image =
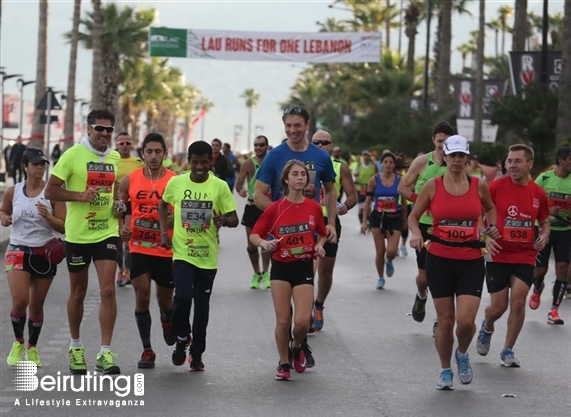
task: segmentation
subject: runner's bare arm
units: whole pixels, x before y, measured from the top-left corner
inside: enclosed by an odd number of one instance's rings
[[[161,247],[168,249],[172,248],[172,242],[167,232],[168,228],[168,222],[167,218],[168,214],[168,205],[162,198],[158,207],[160,227],[161,233]]]
[[[487,225],[486,230],[486,234],[493,239],[496,239],[500,237],[499,231],[496,226],[497,216],[496,210],[491,197],[488,186],[485,180],[478,178],[478,187],[482,205],[484,210]]]
[[[254,195],[254,203],[259,209],[264,210],[271,205],[272,202],[270,198],[267,194],[270,190],[270,184],[267,184],[257,179]]]
[[[361,231],[364,235],[366,233],[368,226],[368,219],[370,214],[371,208],[372,198],[376,182],[375,175],[369,179],[367,187],[367,193],[363,207],[363,220],[361,226]]]
[[[241,197],[245,198],[247,195],[247,190],[243,187],[246,179],[250,180],[253,174],[250,168],[254,167],[252,160],[248,158],[241,166],[235,187],[237,192]]]
[[[338,215],[344,215],[357,204],[357,195],[355,186],[350,172],[348,167],[343,163],[340,170],[341,178],[341,183],[343,191],[346,195],[346,199],[344,203],[338,209]]]
[[[45,195],[46,199],[54,201],[70,201],[89,202],[93,202],[95,198],[99,193],[95,188],[89,188],[85,191],[81,192],[71,191],[62,188],[64,181],[54,175],[50,175],[45,191]]]
[[[430,179],[423,186],[411,213],[408,217],[408,226],[411,234],[410,245],[418,251],[422,250],[423,240],[419,225],[419,219],[424,212],[429,207],[431,199],[433,198],[436,188],[434,179]]]
[[[426,154],[417,157],[412,163],[409,169],[405,175],[400,182],[398,188],[398,193],[406,199],[414,202],[412,195],[411,187],[415,184],[422,171],[426,165],[428,157],[428,155]]]
[[[5,190],[2,201],[2,204],[0,208],[0,224],[5,227],[10,226],[12,223],[13,206],[12,205],[14,190],[15,186],[10,186]]]

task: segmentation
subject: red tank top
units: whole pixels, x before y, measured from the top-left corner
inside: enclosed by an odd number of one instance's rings
[[[136,170],[129,174],[129,194],[132,214],[130,226],[132,233],[129,243],[129,249],[131,253],[137,253],[163,257],[172,257],[172,250],[168,250],[164,248],[160,247],[161,235],[159,220],[158,207],[167,184],[170,178],[177,175],[172,171],[167,169],[164,176],[158,180],[152,181],[145,177],[143,171],[144,167]],[[172,239],[172,230],[168,232]]]
[[[464,195],[454,196],[447,192],[443,183],[443,176],[435,178],[436,192],[430,203],[430,208],[433,218],[433,235],[440,239],[451,242],[464,242],[475,241],[479,239],[478,220],[482,212],[482,206],[478,188],[478,178],[471,176],[469,190]],[[436,242],[431,242],[427,249],[429,253],[440,257],[463,260],[472,260],[483,256],[480,248],[452,247]]]

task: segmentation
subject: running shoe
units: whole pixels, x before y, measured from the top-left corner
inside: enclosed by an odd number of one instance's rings
[[[387,277],[389,277],[389,278],[393,276],[395,271],[394,266],[392,260],[385,259],[386,273]]]
[[[138,363],[138,368],[143,369],[147,369],[154,368],[155,366],[155,361],[156,355],[152,349],[148,348],[143,351],[140,361]]]
[[[277,370],[275,378],[276,380],[287,381],[291,380],[291,377],[290,364],[288,363],[284,364],[281,364],[277,367],[276,372]]]
[[[314,308],[312,312],[312,316],[313,322],[311,327],[316,331],[318,331],[322,330],[324,324],[323,313],[323,307],[319,308],[315,307]]]
[[[534,290],[531,295],[529,301],[529,306],[532,310],[536,310],[540,305],[541,299],[541,295],[545,285],[543,282],[541,288],[538,292],[536,287]]]
[[[399,252],[401,257],[405,257],[409,255],[408,254],[407,249],[405,245],[401,245],[400,248]]]
[[[187,337],[187,340],[176,340],[175,348],[172,354],[172,363],[176,366],[180,366],[186,361],[187,357],[187,348],[190,344],[190,337]]]
[[[376,289],[384,289],[385,283],[385,279],[383,278],[378,278],[376,286]]]
[[[439,380],[436,386],[437,390],[453,390],[453,375],[454,377],[452,370],[448,369],[446,370],[442,370],[440,374]]]
[[[302,373],[306,370],[307,366],[307,361],[302,347],[301,346],[297,347],[298,348],[293,347],[293,342],[290,342],[290,348],[293,354],[293,367],[298,373]]]
[[[87,373],[87,368],[84,356],[84,347],[82,346],[77,348],[70,347],[69,351],[70,369],[70,373],[75,375],[78,374],[82,374],[82,375]]]
[[[24,343],[22,342],[15,341],[13,344],[11,349],[7,358],[7,364],[11,366],[14,366],[18,364],[22,359],[22,355],[25,349]]]
[[[434,320],[433,325],[432,332],[433,330],[433,337],[435,337],[438,329],[438,321],[436,320]]]
[[[125,285],[125,283],[122,274],[119,272],[118,271],[116,283],[118,287],[124,287]]]
[[[176,343],[177,339],[177,336],[172,333],[172,317],[167,319],[164,318],[162,314],[160,314],[160,318],[163,331],[163,337],[165,341],[168,346],[172,346]]]
[[[36,347],[30,347],[26,349],[25,356],[26,360],[29,361],[34,362],[38,368],[43,366],[39,356],[39,353]]]
[[[202,360],[202,353],[196,352],[192,352],[189,358],[190,370],[191,371],[204,371],[205,366]]]
[[[97,356],[95,370],[104,374],[109,375],[116,375],[121,373],[120,368],[116,365],[114,356],[117,356],[110,351],[107,350],[103,352],[103,354],[99,353]]]
[[[417,322],[423,322],[423,321],[425,317],[425,308],[427,300],[427,298],[423,299],[425,300],[420,299],[420,298],[417,293],[415,300],[412,311],[412,315],[413,319]]]
[[[501,365],[507,367],[520,367],[520,363],[518,359],[515,358],[513,350],[509,348],[504,348],[506,349],[503,349],[500,355],[501,361]]]
[[[266,289],[270,289],[270,273],[267,271],[262,273],[263,288]]]
[[[262,278],[261,274],[257,273],[254,273],[250,284],[250,288],[253,289],[258,289],[260,281]]]
[[[473,370],[470,364],[469,356],[466,352],[466,356],[458,357],[458,350],[455,351],[455,357],[458,369],[458,378],[461,383],[466,385],[471,383],[473,379]]]
[[[315,365],[315,360],[312,354],[312,350],[308,343],[307,342],[307,338],[303,340],[301,346],[303,350],[305,357],[307,361],[307,368],[313,368]]]
[[[564,321],[559,317],[558,313],[558,309],[554,308],[553,307],[548,314],[547,321],[548,324],[563,325]]]
[[[485,319],[481,325],[476,342],[476,346],[478,354],[482,356],[486,356],[489,352],[490,348],[491,340],[493,333],[485,330]]]

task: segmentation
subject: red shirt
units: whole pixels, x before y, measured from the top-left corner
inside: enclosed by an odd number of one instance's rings
[[[491,183],[489,187],[492,200],[495,205],[497,214],[497,228],[501,236],[497,242],[502,248],[498,254],[492,257],[492,261],[515,264],[525,264],[534,265],[537,251],[534,247],[534,232],[533,228],[536,220],[545,220],[548,216],[548,205],[546,191],[530,180],[526,186],[514,184],[511,177],[507,176]]]
[[[273,235],[275,239],[281,239],[272,255],[272,259],[282,262],[292,262],[302,259],[310,259],[314,257],[315,232],[321,236],[326,236],[327,232],[321,206],[317,201],[307,198],[301,203],[293,203],[283,198],[272,203],[263,213],[255,224],[252,233],[257,234],[262,238],[267,240],[269,232]]]
[[[443,240],[454,242],[466,242],[479,240],[478,220],[482,212],[482,206],[478,188],[478,177],[470,177],[470,186],[468,192],[459,196],[454,196],[446,191],[443,182],[443,177],[437,177],[435,181],[436,191],[429,208],[433,217],[433,235]],[[464,260],[472,260],[482,257],[482,252],[480,248],[460,247],[453,247],[441,244],[437,242],[431,242],[427,249],[429,253],[444,258]]]

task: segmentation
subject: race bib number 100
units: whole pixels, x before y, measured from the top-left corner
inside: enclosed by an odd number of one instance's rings
[[[209,229],[210,227],[213,211],[213,201],[208,201],[181,200],[181,219],[183,228],[188,229]]]
[[[475,232],[474,221],[472,220],[454,220],[447,219],[441,220],[438,224],[438,228],[440,232],[440,238],[451,242],[463,242],[471,240]]]

